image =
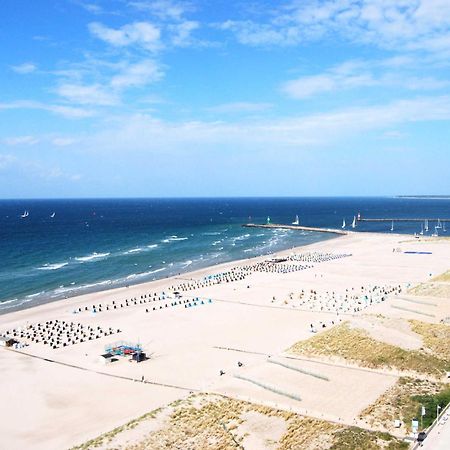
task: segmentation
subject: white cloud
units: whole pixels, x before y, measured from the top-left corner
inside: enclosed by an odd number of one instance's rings
[[[221,24],[219,28],[232,31],[241,43],[249,45],[296,45],[305,41],[319,39],[325,36],[342,36],[351,41],[367,43],[391,49],[417,49],[434,52],[450,52],[450,2],[446,0],[330,0],[299,0],[285,3],[276,9],[271,9],[265,22],[256,22],[251,20],[227,21]]]
[[[179,2],[171,0],[152,0],[148,1],[142,0],[138,0],[134,1],[130,1],[128,4],[138,10],[143,11],[149,12],[157,17],[161,20],[182,20],[185,13],[193,9],[191,4],[186,2]]]
[[[51,139],[51,143],[55,146],[62,147],[71,145],[77,142],[77,140],[73,138],[67,137],[56,137]]]
[[[111,85],[113,88],[122,89],[130,87],[137,87],[149,84],[159,80],[163,77],[163,72],[157,63],[153,60],[143,60],[137,63],[125,65],[123,69],[111,79]]]
[[[57,87],[56,92],[58,95],[70,102],[81,105],[91,105],[110,106],[118,103],[118,98],[114,93],[106,91],[103,87],[97,84],[95,85],[86,85],[65,83]]]
[[[356,88],[378,87],[417,90],[437,90],[447,87],[450,83],[446,80],[441,80],[430,77],[419,77],[412,75],[404,63],[405,70],[400,69],[400,61],[413,63],[412,59],[405,57],[400,57],[383,60],[353,61],[348,61],[315,75],[304,76],[285,82],[281,87],[282,92],[293,98],[300,99],[305,99],[313,96],[336,91],[341,91]],[[396,68],[396,73],[390,70]]]
[[[16,161],[16,157],[12,155],[8,154],[0,154],[0,170],[6,169],[7,168]]]
[[[95,116],[95,111],[87,109],[75,107],[56,104],[49,104],[40,102],[24,100],[17,100],[17,101],[6,103],[0,103],[0,110],[19,109],[30,109],[47,111],[67,118],[74,119],[80,119]]]
[[[265,111],[271,108],[273,105],[269,103],[242,102],[232,102],[218,105],[208,108],[208,111],[219,113],[226,113],[224,114],[233,113],[249,113]]]
[[[114,125],[93,136],[86,138],[82,147],[96,151],[127,151],[131,148],[138,152],[174,152],[201,151],[204,147],[209,151],[216,146],[224,146],[234,148],[247,148],[253,152],[272,146],[277,149],[292,146],[297,149],[334,144],[346,138],[359,136],[363,133],[374,130],[385,131],[401,125],[431,121],[450,121],[450,96],[439,96],[396,101],[388,104],[356,108],[348,108],[325,113],[283,118],[276,120],[252,120],[231,122],[217,121],[212,122],[196,121],[173,123],[155,119],[147,115],[135,115],[118,118]]]
[[[155,51],[161,47],[161,40],[160,42],[161,33],[159,28],[152,24],[147,22],[136,22],[125,25],[118,29],[110,28],[98,22],[89,23],[89,29],[92,34],[98,38],[116,47],[125,47],[131,45],[137,45],[151,51]]]
[[[38,67],[34,64],[30,62],[29,62],[18,65],[10,67],[15,72],[21,74],[28,74],[34,72],[37,68]]]
[[[178,24],[169,25],[168,29],[171,33],[172,44],[176,46],[183,47],[191,45],[193,41],[191,36],[191,32],[199,28],[199,23],[195,21],[184,21]]]
[[[33,136],[28,135],[26,136],[20,136],[4,138],[3,143],[9,146],[25,145],[29,146],[37,144],[39,141],[39,139]]]

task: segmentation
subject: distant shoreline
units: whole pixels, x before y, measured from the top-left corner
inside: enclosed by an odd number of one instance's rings
[[[439,196],[416,195],[415,195],[398,195],[393,198],[411,199],[415,199],[434,200],[450,200],[450,196],[445,195]]]

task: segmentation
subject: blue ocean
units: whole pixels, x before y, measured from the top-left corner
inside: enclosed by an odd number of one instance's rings
[[[301,225],[340,228],[344,218],[348,226],[359,211],[363,217],[433,217],[450,218],[450,199],[376,198],[208,198],[200,199],[6,200],[0,201],[0,313],[6,312],[88,292],[144,282],[225,262],[269,253],[326,239],[331,239],[332,235],[302,231],[242,228],[242,223],[265,223],[269,215],[273,223],[290,224],[298,214]],[[364,223],[358,223],[357,231],[373,231],[390,233],[391,223]],[[396,223],[394,232],[412,234],[420,231],[420,223]],[[430,223],[430,234],[434,227]]]

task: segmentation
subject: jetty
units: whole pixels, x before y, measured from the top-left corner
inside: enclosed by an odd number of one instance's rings
[[[241,226],[248,228],[254,228],[277,229],[284,229],[300,231],[318,232],[323,233],[328,233],[342,235],[346,235],[350,232],[343,230],[329,228],[309,227],[297,225],[270,224],[260,224],[248,223]]]
[[[432,222],[442,222],[440,223],[446,222],[450,222],[450,218],[443,219],[439,218],[364,218],[358,217],[357,220],[359,222],[427,222],[425,221]]]

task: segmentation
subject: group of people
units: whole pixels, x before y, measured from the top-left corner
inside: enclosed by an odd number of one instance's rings
[[[41,343],[55,349],[100,338],[121,332],[121,329],[105,328],[97,326],[84,325],[80,323],[71,322],[67,322],[63,320],[52,320],[44,322],[40,322],[8,330],[3,335],[13,338],[23,345],[28,345],[31,343]]]
[[[182,305],[184,304],[186,308],[189,301],[180,301],[182,294],[195,290],[225,283],[230,283],[244,280],[254,272],[288,273],[300,271],[314,267],[312,263],[319,263],[351,256],[350,254],[340,254],[316,252],[307,252],[291,255],[281,258],[273,258],[251,264],[241,266],[233,267],[226,271],[210,275],[197,280],[193,279],[181,282],[168,287],[166,292],[159,293],[153,292],[141,294],[140,298],[134,297],[129,299],[119,300],[114,300],[109,303],[102,303],[76,308],[75,313],[87,312],[98,313],[126,308],[132,306],[136,306],[155,302],[166,301],[163,305],[153,306],[151,308],[146,308],[146,312],[162,309],[171,306]],[[305,262],[309,264],[299,264],[299,262]]]
[[[320,292],[315,289],[307,291],[303,289],[296,295],[293,293],[288,294],[289,299],[284,300],[283,303],[317,312],[331,312],[352,314],[360,311],[374,304],[380,303],[385,301],[389,295],[398,295],[403,291],[400,285],[395,286],[389,285],[366,285],[359,288],[347,288],[344,292],[330,291]],[[272,303],[276,303],[276,298],[272,297]]]

